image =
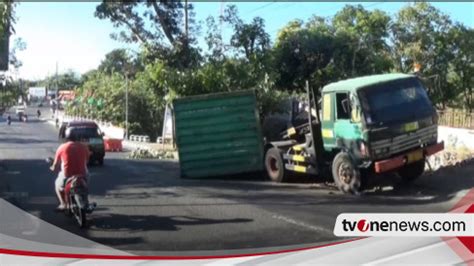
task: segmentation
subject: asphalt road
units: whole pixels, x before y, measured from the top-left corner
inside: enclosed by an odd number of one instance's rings
[[[362,196],[343,195],[320,180],[300,178],[292,183],[275,184],[268,181],[260,174],[251,174],[235,177],[192,180],[179,178],[179,163],[172,161],[128,160],[125,153],[107,153],[104,167],[91,167],[90,200],[98,203],[98,208],[90,217],[90,225],[87,229],[79,230],[73,220],[53,211],[57,204],[54,192],[54,177],[43,159],[52,155],[58,146],[56,128],[35,118],[35,110],[29,110],[30,121],[26,123],[15,121],[8,127],[5,121],[0,122],[0,191],[12,203],[41,219],[73,233],[105,245],[137,254],[152,254],[158,251],[192,251],[248,249],[278,247],[290,245],[320,243],[337,240],[332,232],[336,216],[343,212],[446,212],[474,185],[474,163],[461,168],[445,169],[431,175],[422,176],[413,186],[399,186],[396,177],[377,177],[376,183],[382,184],[379,188],[368,191]]]

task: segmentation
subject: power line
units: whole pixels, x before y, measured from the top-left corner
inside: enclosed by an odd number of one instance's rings
[[[275,1],[271,1],[273,2],[267,3],[250,11],[248,14],[251,14],[257,11],[268,7],[279,2]]]
[[[375,3],[365,6],[362,7],[367,8],[382,4],[386,3],[386,1],[382,1],[380,2]]]
[[[298,3],[293,2],[291,3],[285,3],[285,5],[282,5],[274,8],[271,10],[277,10],[283,8],[287,8]]]

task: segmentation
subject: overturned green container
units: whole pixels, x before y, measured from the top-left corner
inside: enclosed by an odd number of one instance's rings
[[[173,100],[176,143],[178,148],[181,173],[181,177],[206,177],[230,175],[263,170],[263,145],[255,91],[249,90],[226,93],[220,93],[194,96]]]

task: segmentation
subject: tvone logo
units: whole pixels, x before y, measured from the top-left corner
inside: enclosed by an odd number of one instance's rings
[[[364,219],[362,219],[357,222],[357,226],[358,230],[362,232],[366,232],[369,228],[369,223]]]
[[[347,232],[349,231],[354,232],[356,229],[360,231],[361,232],[366,232],[368,231],[370,227],[370,223],[365,219],[361,219],[358,221],[349,221],[345,219],[342,220],[343,230]]]

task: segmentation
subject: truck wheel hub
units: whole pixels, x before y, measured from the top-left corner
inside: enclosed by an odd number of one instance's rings
[[[278,172],[279,168],[278,166],[277,159],[275,158],[271,158],[269,163],[270,169],[273,172]]]
[[[353,170],[351,165],[344,163],[339,167],[339,179],[343,182],[348,184],[352,179],[353,175]]]

